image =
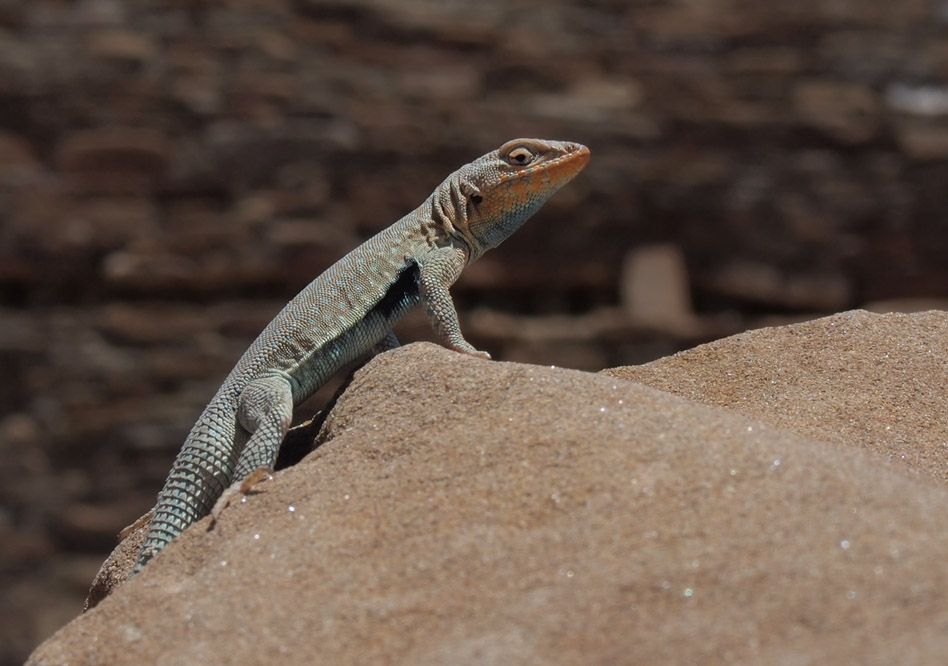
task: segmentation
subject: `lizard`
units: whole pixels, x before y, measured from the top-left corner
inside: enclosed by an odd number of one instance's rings
[[[467,265],[508,238],[554,194],[581,171],[589,160],[590,150],[580,143],[516,138],[450,174],[421,205],[344,256],[304,288],[273,319],[246,350],[192,428],[174,462],[155,505],[138,558],[129,577],[135,576],[151,559],[187,527],[209,514],[223,494],[258,471],[272,468],[296,406],[348,364],[399,345],[391,327],[410,309],[421,302],[439,341],[450,349],[489,360],[489,353],[478,350],[464,339],[449,289]]]

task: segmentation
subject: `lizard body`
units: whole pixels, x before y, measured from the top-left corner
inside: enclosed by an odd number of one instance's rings
[[[209,513],[226,489],[261,467],[272,467],[295,408],[346,364],[397,344],[390,329],[406,312],[420,302],[424,303],[429,321],[444,345],[457,351],[490,358],[463,339],[449,289],[466,265],[510,236],[559,189],[585,167],[590,151],[582,144],[518,138],[450,174],[421,206],[357,247],[312,281],[275,316],[242,356],[192,428],[174,462],[154,510],[133,575],[183,530]]]

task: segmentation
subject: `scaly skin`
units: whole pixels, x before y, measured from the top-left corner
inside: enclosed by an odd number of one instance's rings
[[[295,408],[346,364],[397,344],[390,329],[407,311],[422,301],[430,323],[445,347],[484,358],[490,355],[474,348],[463,337],[449,289],[466,265],[510,236],[558,190],[585,168],[590,151],[581,144],[518,138],[452,173],[421,206],[349,253],[313,281],[285,306],[244,353],[193,427],[173,465],[157,503],[133,575],[183,530],[209,513],[225,490],[261,467],[272,467]]]

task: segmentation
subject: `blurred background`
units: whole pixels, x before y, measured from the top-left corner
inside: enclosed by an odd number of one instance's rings
[[[858,307],[882,311],[946,308],[948,293],[948,0],[797,0],[789,4],[738,0],[443,1],[401,0],[0,0],[0,597],[0,665],[20,663],[35,645],[77,614],[94,572],[116,542],[116,532],[150,507],[188,428],[248,343],[291,296],[346,251],[415,207],[455,168],[519,135],[581,141],[593,150],[589,167],[505,245],[471,266],[453,290],[467,338],[496,358],[592,370],[645,361],[752,327],[784,323]],[[403,342],[433,338],[422,316],[411,316],[399,330]],[[325,392],[299,414],[319,408]]]

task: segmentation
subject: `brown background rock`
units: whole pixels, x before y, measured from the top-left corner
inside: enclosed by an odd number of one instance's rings
[[[455,290],[468,337],[500,358],[593,369],[645,361],[752,326],[843,310],[869,301],[948,298],[947,102],[948,52],[944,12],[931,2],[798,2],[785,6],[717,1],[574,4],[489,0],[476,5],[416,1],[296,2],[0,1],[0,374],[0,472],[0,620],[0,664],[20,663],[30,648],[74,613],[116,530],[149,507],[186,430],[248,342],[292,294],[346,250],[413,207],[451,170],[516,135],[582,140],[594,151],[589,168],[508,244],[471,267]],[[622,299],[622,265],[635,247],[674,245],[684,261],[670,281],[687,286],[693,310],[656,320]],[[401,332],[405,341],[429,337],[423,319],[412,318]]]

